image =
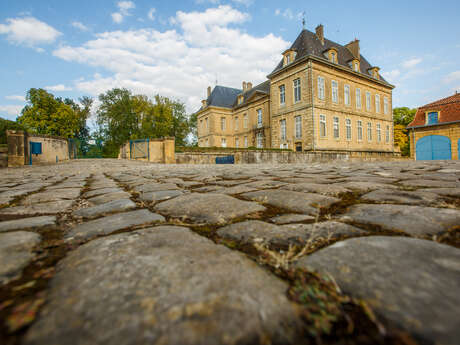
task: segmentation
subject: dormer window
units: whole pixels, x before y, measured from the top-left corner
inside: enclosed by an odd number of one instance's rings
[[[330,61],[334,63],[338,62],[337,61],[337,55],[333,50],[330,55]]]
[[[241,96],[238,96],[238,104],[242,104],[243,102],[243,95],[239,95]]]
[[[352,70],[356,72],[360,72],[360,63],[358,59],[354,59],[349,62],[350,69],[351,67],[352,69]]]
[[[377,79],[379,79],[379,68],[377,67],[373,67],[368,70],[370,75],[374,78]]]
[[[426,117],[427,121],[426,122],[427,125],[437,124],[439,120],[439,112],[437,111],[433,111],[435,112],[427,112]]]
[[[284,58],[284,62],[283,65],[285,66],[291,63],[295,60],[296,55],[296,51],[290,50],[288,50],[283,53]]]

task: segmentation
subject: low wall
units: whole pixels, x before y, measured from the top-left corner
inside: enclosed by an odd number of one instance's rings
[[[175,139],[168,137],[169,138],[155,139],[144,139],[140,141],[129,141],[122,145],[119,152],[118,159],[126,159],[146,161],[154,163],[172,164],[175,163]],[[135,152],[137,146],[142,152],[141,158]]]
[[[32,134],[22,131],[16,131],[11,130],[7,131],[8,153],[8,167],[12,167],[28,165],[56,163],[60,161],[65,161],[70,159],[69,154],[69,143],[67,139],[59,137]],[[30,154],[30,142],[41,143],[42,153],[40,154]]]
[[[0,146],[0,168],[6,168],[8,165],[8,147],[6,146]]]
[[[222,157],[232,155],[235,159],[235,164],[270,164],[305,163],[340,161],[367,161],[400,160],[401,158],[390,152],[305,152],[283,151],[246,151],[206,152],[188,152],[176,153],[176,164],[215,164],[216,157]]]

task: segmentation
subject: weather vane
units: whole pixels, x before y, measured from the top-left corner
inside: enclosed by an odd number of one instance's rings
[[[302,13],[302,25],[304,30],[305,28],[305,23],[306,25],[305,16],[306,14],[304,10]]]

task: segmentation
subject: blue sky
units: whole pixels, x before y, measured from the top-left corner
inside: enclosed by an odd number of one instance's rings
[[[384,77],[396,86],[393,95],[393,105],[415,107],[460,91],[460,26],[458,22],[460,2],[452,0],[411,2],[407,1],[357,1],[349,2],[330,0],[326,2],[252,0],[124,1],[81,0],[77,1],[48,0],[44,1],[0,0],[0,116],[14,120],[24,105],[27,90],[33,87],[47,89],[56,96],[76,98],[86,95],[96,98],[101,93],[114,87],[126,87],[134,92],[152,96],[157,93],[178,99],[185,103],[189,112],[195,111],[204,97],[206,86],[216,84],[240,88],[243,80],[258,83],[263,81],[279,61],[281,52],[293,42],[301,30],[301,13],[305,10],[307,27],[312,32],[318,23],[324,24],[326,37],[343,45],[356,38],[360,39],[361,53],[374,65],[379,66]]]

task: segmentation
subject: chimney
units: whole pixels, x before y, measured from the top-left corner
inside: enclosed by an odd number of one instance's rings
[[[360,50],[359,41],[360,40],[356,39],[344,46],[350,51],[354,58],[360,60]]]
[[[247,84],[244,80],[242,83],[242,91],[245,92],[247,87]]]
[[[253,83],[249,82],[247,84],[247,90],[251,90],[252,88],[252,84]]]
[[[207,97],[209,98],[211,94],[211,86],[208,86],[207,91]]]
[[[324,28],[322,24],[321,24],[316,27],[316,35],[321,42],[323,46],[324,44]]]

